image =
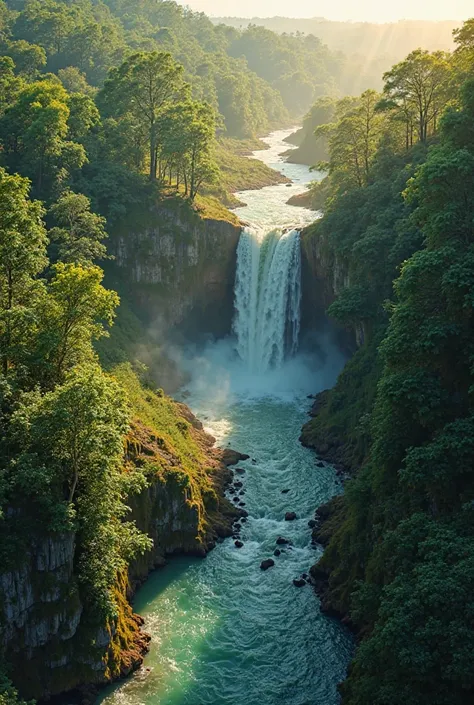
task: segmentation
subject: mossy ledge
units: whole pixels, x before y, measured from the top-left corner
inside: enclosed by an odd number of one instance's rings
[[[231,525],[240,512],[224,498],[224,490],[233,477],[228,465],[242,457],[238,453],[232,458],[227,452],[214,447],[214,439],[204,431],[202,425],[185,405],[175,402],[160,390],[144,388],[128,363],[114,368],[113,373],[127,391],[132,411],[132,422],[124,443],[123,471],[129,479],[130,494],[127,501],[131,509],[131,517],[153,540],[153,548],[130,564],[128,573],[118,573],[114,592],[117,609],[115,617],[106,622],[91,609],[77,576],[77,564],[81,538],[72,532],[43,534],[39,526],[37,535],[26,537],[24,553],[0,575],[0,607],[3,627],[0,639],[0,654],[5,663],[9,676],[23,697],[41,700],[75,690],[80,692],[81,701],[93,700],[97,688],[127,675],[139,667],[148,648],[149,638],[143,630],[143,619],[132,611],[131,601],[136,588],[153,569],[163,566],[168,556],[179,553],[203,556],[213,548],[218,538],[231,535]]]

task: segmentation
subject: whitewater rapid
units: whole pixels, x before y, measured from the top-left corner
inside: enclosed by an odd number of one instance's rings
[[[318,506],[343,490],[333,468],[325,463],[317,468],[315,455],[297,441],[310,404],[306,397],[334,384],[345,361],[330,328],[313,334],[310,345],[300,334],[301,275],[300,228],[315,218],[311,212],[285,204],[292,192],[301,192],[314,176],[305,166],[285,164],[279,154],[289,147],[283,140],[288,132],[282,131],[269,136],[270,150],[255,156],[286,172],[294,182],[238,195],[247,205],[238,211],[250,226],[241,235],[238,254],[233,335],[199,350],[189,351],[181,361],[192,377],[182,396],[222,447],[230,446],[250,455],[250,459],[241,464],[244,499],[249,516],[241,531],[242,548],[236,548],[232,538],[221,542],[205,559],[173,558],[165,569],[153,573],[137,595],[134,608],[146,618],[145,630],[152,635],[151,650],[142,669],[127,681],[111,688],[98,701],[106,705],[338,705],[337,684],[343,679],[354,646],[350,634],[337,622],[321,614],[317,597],[309,584],[298,590],[292,580],[308,570],[321,554],[321,548],[312,544],[309,522]],[[294,544],[275,559],[275,566],[264,573],[260,568],[261,561],[273,556],[280,534]],[[297,519],[291,523],[284,520],[286,511],[296,512]]]

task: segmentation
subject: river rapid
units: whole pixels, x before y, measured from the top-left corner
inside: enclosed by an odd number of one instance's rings
[[[205,559],[173,558],[165,569],[153,573],[138,593],[133,607],[146,619],[146,631],[152,635],[151,650],[142,669],[125,682],[108,689],[97,702],[103,705],[320,705],[336,705],[339,701],[337,685],[344,677],[353,646],[351,636],[338,622],[320,614],[318,598],[309,585],[297,589],[292,582],[317,561],[321,549],[312,545],[308,523],[317,507],[342,489],[332,466],[316,467],[315,455],[297,441],[309,407],[307,396],[333,385],[345,361],[329,331],[319,332],[309,349],[292,354],[299,331],[299,228],[314,220],[315,213],[285,204],[292,194],[301,193],[315,176],[306,166],[286,164],[279,155],[289,147],[283,140],[291,131],[278,131],[265,139],[270,148],[254,156],[286,174],[293,183],[236,194],[246,205],[235,212],[250,225],[239,244],[234,337],[208,346],[204,351],[189,353],[183,361],[193,376],[183,396],[221,446],[230,446],[250,455],[243,466],[244,503],[249,515],[242,532],[243,548],[235,548],[233,538],[221,542]],[[272,557],[280,534],[293,542],[275,561],[275,566],[265,572],[260,569],[261,560]],[[296,512],[297,520],[288,523],[283,518],[288,511]]]

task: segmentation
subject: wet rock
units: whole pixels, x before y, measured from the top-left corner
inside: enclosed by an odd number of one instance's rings
[[[246,503],[245,502],[241,502],[240,501],[239,506],[242,507],[246,506]]]
[[[291,543],[291,541],[281,536],[279,536],[276,541],[277,545],[290,545]]]
[[[237,503],[239,502],[239,498],[237,496],[233,498],[233,501]]]
[[[246,516],[242,516],[241,518],[241,522],[244,523],[247,521],[247,517]],[[243,511],[242,509],[242,512],[245,512],[247,514],[244,509]]]
[[[315,520],[313,519],[308,521],[308,526],[311,528],[315,528],[318,524],[319,523]]]
[[[245,474],[246,470],[243,468],[237,468],[236,467],[235,472],[241,475]]]
[[[307,573],[303,573],[301,577],[303,579],[307,581],[309,576],[308,575]]]
[[[242,528],[241,524],[237,523],[235,523],[234,526],[234,530],[236,531],[240,531]]]
[[[234,543],[235,547],[239,549],[243,547],[244,545],[242,541],[238,540],[237,539]]]
[[[253,458],[251,461],[254,465],[255,464],[257,463],[257,460]]]
[[[245,521],[248,516],[248,512],[245,510],[241,510],[240,513],[241,521],[244,521],[245,518]]]
[[[234,483],[234,487],[237,489],[239,489],[243,487],[243,483],[240,481]]]
[[[236,492],[235,488],[231,487],[232,488],[228,488],[230,489],[228,490],[230,494],[235,494],[235,490]]]
[[[283,494],[286,494],[290,492],[290,489],[284,489],[280,492]]]
[[[285,515],[285,521],[293,521],[297,519],[297,516],[295,512],[287,512]]]
[[[239,496],[241,496],[245,495],[245,490],[241,490],[239,493]]]
[[[267,570],[275,565],[275,563],[273,559],[267,559],[263,561],[262,562],[260,566],[261,570],[265,571]]]
[[[294,578],[293,581],[294,586],[300,588],[305,586],[307,581],[302,578]]]
[[[277,549],[274,551],[274,555],[277,557],[279,557],[281,554],[281,550]]]
[[[316,463],[316,466],[320,468],[324,468],[325,466],[323,462],[321,461],[320,461]]]
[[[221,458],[224,465],[229,466],[235,465],[241,461],[245,460],[249,458],[249,456],[236,451],[229,448],[225,448],[222,452]]]

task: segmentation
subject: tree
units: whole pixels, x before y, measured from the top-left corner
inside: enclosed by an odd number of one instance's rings
[[[90,201],[86,196],[67,191],[59,199],[50,209],[50,213],[56,224],[50,231],[50,238],[59,244],[58,252],[60,261],[67,263],[71,262],[84,265],[98,259],[103,259],[107,257],[106,247],[102,242],[107,236],[105,228],[106,222],[104,218],[90,211]]]
[[[430,131],[436,132],[438,119],[441,111],[448,101],[448,97],[450,70],[448,59],[444,52],[430,52],[418,49],[410,53],[408,57],[384,74],[384,95],[390,101],[389,105],[395,104],[407,117],[408,122],[412,113],[416,114],[417,120],[418,139],[422,142],[426,141]]]
[[[17,175],[10,176],[5,170],[0,168],[0,357],[3,374],[7,374],[20,356],[20,350],[27,350],[31,344],[32,329],[36,325],[31,316],[31,310],[42,291],[42,285],[36,278],[46,266],[46,232],[42,222],[43,210],[41,203],[30,201],[28,197],[30,186],[28,180]]]
[[[27,361],[35,379],[40,380],[43,386],[49,388],[62,381],[66,373],[76,365],[92,360],[95,356],[91,342],[107,335],[104,325],[112,324],[119,301],[118,295],[113,291],[106,290],[102,285],[103,271],[95,266],[83,266],[75,263],[65,264],[61,262],[53,266],[53,277],[49,285],[47,298],[41,302],[41,307],[38,313],[40,325],[36,343],[32,348]]]
[[[35,44],[31,44],[23,40],[8,43],[7,53],[14,61],[17,73],[26,77],[31,80],[46,66],[46,54],[43,48]]]
[[[192,101],[172,106],[162,114],[159,124],[160,140],[162,144],[160,155],[160,175],[164,177],[168,168],[170,175],[170,181],[173,170],[176,175],[176,184],[178,188],[182,178],[184,185],[185,195],[193,201],[203,182],[211,183],[216,179],[217,168],[212,155],[215,133],[215,113],[209,105]]]
[[[183,79],[183,67],[176,63],[171,54],[164,52],[134,53],[117,69],[112,70],[99,97],[100,103],[107,113],[107,105],[118,113],[131,113],[138,124],[146,128],[149,150],[149,176],[154,181],[157,176],[159,142],[158,123],[160,115],[169,102],[183,96],[188,91]]]
[[[7,162],[12,169],[19,170],[32,179],[36,192],[42,194],[49,192],[60,180],[85,163],[86,155],[82,146],[67,139],[68,135],[70,111],[68,104],[69,99],[65,90],[59,82],[42,81],[27,85],[20,92],[16,101],[0,119],[0,136]]]
[[[375,91],[367,90],[359,99],[350,101],[339,107],[341,117],[335,125],[324,125],[316,129],[316,136],[329,136],[329,149],[330,153],[329,172],[332,179],[341,189],[367,186],[370,180],[373,160],[379,143],[384,118],[377,111],[378,95]]]

